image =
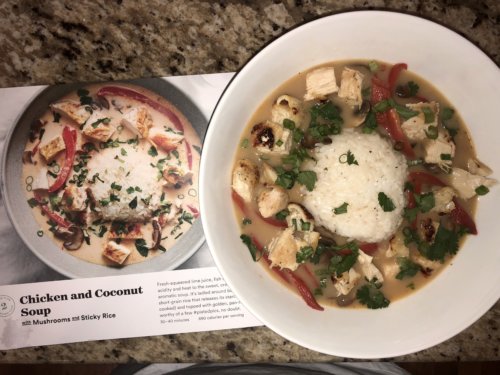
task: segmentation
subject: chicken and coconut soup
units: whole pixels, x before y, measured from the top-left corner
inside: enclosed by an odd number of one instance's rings
[[[298,293],[310,307],[320,310],[326,305],[377,308],[387,307],[391,302],[421,287],[450,261],[465,236],[478,234],[473,218],[477,195],[485,195],[496,181],[487,177],[492,171],[477,159],[467,129],[451,105],[433,86],[406,70],[406,64],[391,65],[374,61],[352,61],[335,63],[315,68],[294,77],[277,89],[257,110],[243,134],[232,174],[232,196],[242,233],[241,238],[255,261],[259,261],[274,275]]]
[[[71,94],[52,104],[38,121],[33,124],[23,156],[23,186],[34,215],[40,226],[39,236],[48,235],[65,251],[83,260],[97,264],[115,266],[137,263],[154,257],[168,250],[190,227],[199,214],[197,184],[201,141],[186,118],[173,106],[158,95],[139,87],[121,84],[117,85],[92,85]]]

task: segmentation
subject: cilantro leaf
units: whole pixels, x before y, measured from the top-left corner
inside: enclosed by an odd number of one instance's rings
[[[314,105],[310,110],[311,120],[308,130],[307,130],[309,134],[313,139],[318,140],[330,135],[340,134],[343,121],[342,117],[340,115],[340,107],[335,106],[332,102],[328,101]]]
[[[444,121],[450,120],[453,116],[455,111],[454,110],[454,109],[447,107],[446,107],[442,109],[440,113],[441,115],[441,120]]]
[[[330,262],[328,267],[328,271],[332,274],[339,276],[343,273],[347,271],[356,263],[359,253],[357,246],[353,249],[351,249],[351,253],[347,255],[341,255],[337,253],[330,258]]]
[[[438,260],[443,262],[445,257],[447,253],[454,254],[458,251],[458,246],[459,238],[458,234],[451,230],[446,229],[443,225],[440,225],[435,236],[434,242],[430,246],[429,248],[422,251],[424,256],[431,260]]]
[[[335,215],[343,214],[347,213],[348,202],[344,202],[343,204],[338,207],[334,208],[333,210]]]
[[[317,176],[315,172],[313,171],[300,171],[297,176],[297,182],[303,185],[307,188],[308,191],[312,191],[314,188],[315,184],[317,180]]]
[[[367,115],[363,124],[363,133],[367,133],[367,134],[371,133],[375,130],[376,130],[378,125],[376,119],[375,113],[371,110]]]
[[[313,256],[314,252],[314,249],[310,246],[304,246],[306,247],[301,247],[299,251],[296,254],[296,262],[300,264],[304,263]]]
[[[287,171],[283,168],[281,167],[277,167],[276,170],[278,176],[275,182],[277,185],[281,186],[286,189],[291,189],[294,185],[296,178],[296,174],[292,171]]]
[[[433,111],[428,107],[422,107],[422,109],[421,109],[424,115],[425,123],[426,124],[428,124],[434,122],[435,118],[435,115]]]
[[[420,212],[425,213],[430,211],[435,205],[435,198],[433,192],[427,192],[429,193],[418,194],[414,194],[415,202],[420,211]]]
[[[381,192],[378,193],[378,198],[379,204],[385,213],[386,212],[390,212],[392,211],[396,208],[393,202],[385,193]]]
[[[361,304],[366,305],[370,309],[374,309],[385,308],[389,306],[390,302],[377,287],[374,283],[370,282],[370,283],[364,285],[358,289],[356,293],[356,297]]]
[[[135,246],[137,250],[141,256],[146,257],[148,256],[149,249],[146,244],[146,241],[143,239],[136,239],[135,242]]]
[[[275,218],[278,220],[285,220],[288,215],[290,214],[289,210],[285,209],[282,210],[275,214]]]
[[[148,154],[153,157],[157,156],[158,154],[157,149],[153,146],[151,146],[148,151]]]
[[[420,266],[412,261],[408,258],[404,257],[400,257],[396,259],[400,270],[396,277],[399,281],[406,277],[412,277],[416,275],[420,269]]]
[[[250,236],[243,234],[239,237],[242,241],[248,248],[250,252],[252,258],[254,262],[257,261],[257,254],[259,251],[257,247],[253,242]]]

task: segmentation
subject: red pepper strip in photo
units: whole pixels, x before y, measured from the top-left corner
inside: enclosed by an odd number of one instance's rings
[[[401,150],[408,158],[413,159],[415,158],[415,153],[401,127],[399,116],[394,108],[390,108],[388,111],[375,113],[378,125],[384,128],[393,141],[401,145],[402,149]],[[391,95],[391,92],[380,79],[373,77],[372,80],[371,104],[374,105],[384,100],[390,99]]]
[[[42,203],[42,199],[40,195],[36,192],[35,191],[34,196],[35,200],[40,204],[40,207],[43,213],[52,221],[58,225],[65,228],[69,228],[72,224],[59,215],[53,212],[47,205]]]
[[[451,211],[450,216],[451,220],[457,224],[466,228],[470,234],[477,235],[477,229],[474,221],[464,208],[461,206],[456,198],[452,198],[455,205],[455,208]]]
[[[199,215],[199,210],[195,207],[191,205],[188,204],[187,206],[192,213],[195,218],[198,218],[200,214]]]
[[[238,208],[243,214],[245,218],[250,218],[249,213],[246,205],[242,198],[233,190],[232,189],[231,196],[233,201]]]
[[[410,172],[408,180],[412,184],[414,188],[414,192],[420,194],[422,189],[422,185],[437,186],[443,187],[447,185],[437,177],[429,173],[421,171]]]
[[[370,255],[377,251],[378,249],[378,243],[361,243],[357,245],[363,252],[369,255]]]
[[[281,278],[286,282],[295,286],[302,298],[306,303],[310,307],[317,310],[323,311],[325,309],[320,305],[318,304],[314,296],[301,278],[297,276],[291,271],[287,269],[280,269],[271,266],[271,262],[265,252],[263,252],[263,248],[261,244],[252,236],[252,240],[258,250],[262,252],[262,257],[269,267]]]
[[[65,146],[65,158],[64,165],[52,186],[49,187],[48,192],[50,193],[58,191],[59,189],[63,187],[72,170],[73,166],[74,159],[76,151],[76,139],[77,135],[76,130],[72,129],[66,125],[63,130],[62,135]]]
[[[165,106],[138,92],[125,87],[113,86],[105,86],[100,89],[97,93],[98,96],[120,96],[132,99],[140,102],[147,105],[166,116],[173,124],[176,129],[180,131],[184,132],[184,128],[180,119],[175,113]],[[186,139],[185,141],[187,158],[190,170],[192,167],[192,155],[191,148]]]
[[[402,70],[407,70],[407,67],[408,68],[406,63],[400,63],[393,65],[389,73],[388,79],[389,89],[392,95],[392,93],[394,93],[396,87],[396,83],[399,76]]]

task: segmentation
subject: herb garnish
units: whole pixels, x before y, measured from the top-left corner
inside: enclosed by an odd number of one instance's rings
[[[309,259],[311,258],[314,253],[314,249],[310,246],[304,246],[306,247],[301,247],[299,251],[296,254],[296,262],[300,264],[304,263]]]
[[[348,202],[344,202],[343,204],[338,207],[334,208],[333,211],[335,215],[343,214],[347,213]]]
[[[420,266],[409,259],[410,258],[404,257],[400,257],[396,259],[399,266],[400,271],[399,272],[396,276],[397,279],[400,280],[407,277],[412,277],[416,275],[420,269]]]
[[[483,185],[479,185],[475,190],[476,194],[480,196],[486,195],[489,191],[489,188]]]
[[[383,294],[379,289],[381,285],[373,282],[364,285],[357,290],[356,297],[361,304],[366,305],[370,309],[375,309],[384,308],[389,306],[390,302]]]
[[[340,114],[340,109],[331,102],[327,101],[322,103],[317,104],[310,108],[310,112],[311,120],[310,125],[307,131],[312,138],[316,140],[320,140],[330,135],[340,134],[342,129],[343,120]]]
[[[252,239],[247,235],[243,234],[239,237],[248,248],[250,252],[252,258],[254,262],[258,260],[257,258],[257,254],[259,251],[257,247],[253,242]]]
[[[128,204],[131,209],[135,209],[137,206],[137,196],[133,198],[129,203],[130,204]]]
[[[349,149],[347,152],[341,155],[340,154],[339,161],[342,164],[348,163],[346,164],[350,165],[359,165],[357,160],[356,160],[354,155]]]
[[[290,214],[289,210],[285,209],[284,209],[280,211],[275,215],[275,218],[278,220],[285,220],[288,215]]]
[[[358,246],[353,242],[343,245],[343,249],[347,249],[351,250],[351,254],[343,255],[337,253],[330,258],[330,261],[328,266],[328,270],[330,274],[334,274],[338,276],[352,268],[356,262],[359,254]]]
[[[101,123],[105,124],[109,124],[111,120],[112,119],[105,117],[107,118],[102,118],[98,119],[90,125],[94,128],[97,128]]]
[[[378,195],[378,200],[379,204],[385,213],[386,212],[390,212],[394,210],[396,208],[393,202],[385,193],[381,192],[379,192]]]
[[[146,257],[148,256],[149,248],[148,248],[145,240],[143,239],[136,239],[135,242],[135,246],[137,250],[141,256]]]
[[[89,91],[85,89],[78,89],[77,92],[78,97],[79,96],[81,105],[91,105],[93,102],[92,98],[89,95]]]
[[[148,151],[148,154],[153,157],[154,157],[158,155],[157,148],[156,150],[155,146],[151,146]]]

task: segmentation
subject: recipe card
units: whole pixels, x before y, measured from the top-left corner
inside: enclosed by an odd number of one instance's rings
[[[237,328],[261,325],[240,303],[216,268],[204,239],[199,216],[197,182],[202,142],[208,119],[232,74],[213,74],[90,84],[0,89],[0,149],[2,153],[2,193],[0,197],[0,349],[96,340]]]

